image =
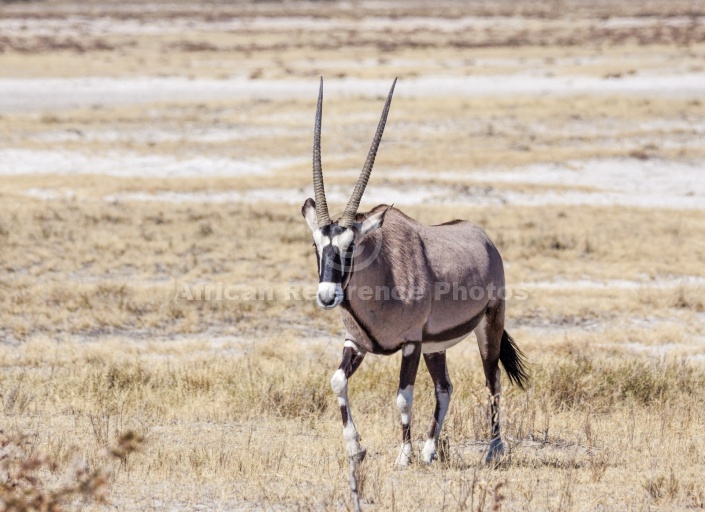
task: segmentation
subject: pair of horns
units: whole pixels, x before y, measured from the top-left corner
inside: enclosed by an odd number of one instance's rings
[[[339,222],[340,226],[348,228],[352,226],[363,194],[371,174],[377,152],[384,130],[397,78],[395,78],[387,97],[379,124],[357,183],[350,199]],[[313,183],[315,195],[317,219],[320,228],[331,223],[325,195],[321,159],[321,132],[323,85],[323,80],[321,77],[314,131],[313,160]]]

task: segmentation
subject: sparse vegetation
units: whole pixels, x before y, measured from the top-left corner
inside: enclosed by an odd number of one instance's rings
[[[108,466],[109,461],[102,461],[100,466],[92,468],[79,458],[74,459],[68,468],[62,468],[58,462],[46,455],[34,453],[36,448],[36,440],[30,439],[25,435],[10,436],[0,431],[0,507],[7,512],[59,512],[77,501],[84,507],[91,502],[107,504],[105,494],[112,473]],[[128,456],[138,449],[143,439],[128,431],[118,437],[114,446],[105,449],[101,454],[104,459],[114,458],[126,465]]]
[[[474,339],[453,348],[449,364],[454,393],[436,465],[392,468],[400,438],[395,404],[399,357],[368,357],[350,383],[351,406],[369,454],[357,473],[363,510],[667,510],[705,507],[705,285],[705,209],[504,203],[505,194],[600,193],[600,184],[485,182],[467,171],[535,169],[590,160],[667,167],[673,162],[702,162],[705,103],[687,96],[593,93],[550,95],[404,94],[404,80],[477,77],[588,77],[604,84],[686,70],[702,72],[705,10],[691,1],[525,2],[362,3],[351,9],[334,2],[291,3],[154,1],[149,6],[99,1],[5,2],[0,13],[0,74],[2,79],[186,77],[222,84],[228,80],[277,81],[312,80],[312,97],[250,96],[202,100],[166,97],[156,102],[73,105],[74,97],[46,109],[31,105],[0,112],[0,175],[11,171],[28,154],[62,166],[62,172],[21,172],[0,182],[0,470],[1,510],[61,510],[268,509],[343,510],[351,506],[339,414],[328,381],[338,364],[343,332],[336,313],[324,312],[305,298],[305,287],[317,284],[309,234],[290,195],[309,189],[311,133],[317,76],[362,79],[401,78],[370,190],[380,186],[411,196],[418,190],[439,190],[437,198],[397,206],[427,224],[465,217],[485,227],[505,258],[508,284],[527,290],[527,299],[508,302],[508,328],[531,361],[532,384],[525,393],[504,383],[502,424],[510,454],[495,470],[482,464],[488,430],[487,396]],[[325,160],[327,190],[350,192],[349,170],[358,168],[379,112],[368,94],[333,95],[326,99]],[[413,440],[420,450],[433,407],[433,388],[421,369],[415,394]],[[199,172],[183,175],[156,172],[173,163],[187,162]],[[249,299],[218,300],[218,283],[232,291]],[[484,201],[444,203],[442,194]]]

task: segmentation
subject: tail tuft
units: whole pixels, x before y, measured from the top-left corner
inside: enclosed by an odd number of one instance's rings
[[[524,390],[530,378],[527,371],[527,365],[525,356],[521,350],[517,347],[516,343],[510,335],[505,330],[502,335],[499,358],[508,376],[510,382],[517,385]]]

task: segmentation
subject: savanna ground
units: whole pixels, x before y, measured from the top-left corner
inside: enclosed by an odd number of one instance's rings
[[[200,3],[22,2],[0,4],[0,425],[5,436],[24,434],[27,452],[47,454],[59,467],[40,475],[49,487],[59,484],[75,460],[101,465],[102,450],[130,429],[146,439],[140,451],[113,465],[108,503],[91,507],[120,510],[350,509],[339,409],[328,386],[344,341],[337,312],[326,312],[289,292],[316,289],[315,260],[299,205],[309,196],[312,129],[319,75],[326,78],[323,130],[323,162],[332,210],[341,210],[362,163],[392,77],[399,76],[395,99],[363,208],[390,202],[426,224],[464,217],[484,226],[504,256],[508,284],[528,296],[508,303],[507,326],[531,362],[532,384],[526,392],[504,385],[502,425],[510,456],[496,469],[481,464],[488,439],[487,401],[477,346],[472,338],[448,352],[455,391],[444,430],[447,458],[431,466],[393,467],[401,436],[395,398],[399,357],[368,357],[350,383],[351,405],[368,454],[359,476],[364,510],[667,510],[705,507],[705,149],[705,9],[697,2],[505,2],[471,3]],[[431,380],[422,366],[415,393],[413,438],[420,451],[433,406]],[[204,286],[236,292],[239,300],[196,300]]]

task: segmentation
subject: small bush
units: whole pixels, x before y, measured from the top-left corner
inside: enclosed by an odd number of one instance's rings
[[[81,498],[86,502],[104,503],[110,472],[102,466],[92,470],[77,460],[67,472],[69,479],[56,485],[50,484],[51,475],[56,473],[60,464],[45,455],[32,454],[25,448],[30,444],[26,436],[8,436],[3,433],[0,438],[0,509],[4,511],[21,512],[29,511],[56,512],[63,510],[63,505],[69,503],[77,498]],[[126,432],[120,436],[116,444],[105,452],[106,458],[115,458],[124,463],[129,454],[137,450],[143,439],[131,432]]]

